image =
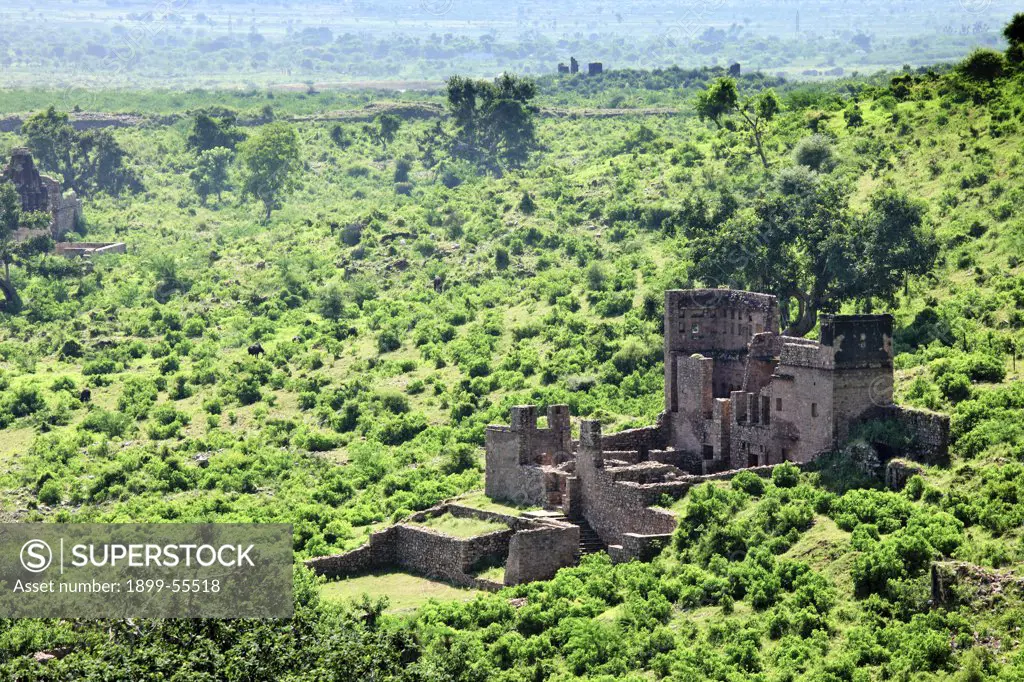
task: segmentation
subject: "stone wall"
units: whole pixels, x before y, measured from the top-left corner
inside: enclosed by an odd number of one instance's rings
[[[308,560],[305,564],[318,574],[333,578],[348,577],[387,568],[400,568],[415,574],[444,581],[457,586],[477,587],[477,580],[472,574],[477,568],[492,564],[501,564],[508,553],[509,542],[514,532],[510,529],[466,539],[452,537],[428,528],[399,524],[372,535],[368,544],[345,554]]]
[[[641,453],[641,457],[653,450],[660,450],[666,447],[667,441],[667,426],[664,412],[658,418],[656,426],[636,428],[602,436],[603,449],[607,451],[634,451]]]
[[[492,499],[525,506],[542,506],[546,500],[543,473],[539,467],[520,465],[521,440],[520,435],[506,428],[488,427],[485,436],[485,493]]]
[[[537,580],[551,579],[559,569],[577,564],[580,538],[579,526],[567,525],[545,527],[516,533],[510,540],[504,578],[505,585],[514,585]]]
[[[904,461],[895,459],[887,462],[884,474],[884,479],[886,487],[897,492],[903,490],[908,480],[915,475],[921,474],[923,470],[920,467]]]
[[[127,253],[127,245],[121,242],[113,243],[75,242],[63,242],[56,244],[54,249],[56,254],[64,256],[68,258],[113,254],[123,254]]]
[[[585,419],[581,424],[580,448],[577,458],[576,474],[580,482],[580,511],[585,519],[606,545],[621,545],[624,533],[634,533],[642,535],[672,533],[677,523],[676,517],[669,512],[650,508],[647,487],[638,483],[625,481],[617,483],[615,470],[604,469],[600,422]]]
[[[307,560],[304,564],[318,574],[333,578],[342,578],[365,574],[380,570],[399,568],[413,574],[441,580],[457,586],[497,590],[501,585],[477,578],[474,573],[494,565],[506,565],[506,584],[551,578],[559,568],[576,564],[580,528],[571,524],[536,520],[447,503],[409,516],[403,523],[372,534],[367,544],[347,553]],[[413,525],[444,514],[505,523],[510,528],[469,538],[457,538],[423,526]],[[529,534],[527,538],[516,541],[517,536]]]
[[[919,462],[931,465],[947,465],[948,460],[950,420],[948,416],[927,411],[891,405],[884,412],[885,416],[896,419],[906,431],[914,437],[909,456]]]

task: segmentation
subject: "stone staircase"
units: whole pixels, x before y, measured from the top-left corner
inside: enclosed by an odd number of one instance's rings
[[[588,523],[584,520],[576,524],[580,529],[580,556],[607,551],[607,547],[596,532],[592,529]]]
[[[527,516],[566,523],[576,525],[580,530],[580,535],[579,552],[580,556],[606,551],[608,548],[597,533],[592,528],[586,520],[574,521],[567,518],[561,511],[547,510],[543,512],[528,513]]]

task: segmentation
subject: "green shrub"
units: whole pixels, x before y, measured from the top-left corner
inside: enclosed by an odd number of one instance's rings
[[[59,481],[51,478],[44,483],[40,488],[37,496],[40,502],[49,506],[56,506],[62,501],[63,491],[62,487]]]
[[[757,496],[763,495],[765,490],[765,481],[761,477],[754,473],[749,471],[743,471],[733,477],[731,484],[734,489],[740,490],[748,495]]]
[[[792,488],[798,485],[800,477],[800,469],[792,463],[785,462],[774,467],[771,475],[772,481],[778,488]]]

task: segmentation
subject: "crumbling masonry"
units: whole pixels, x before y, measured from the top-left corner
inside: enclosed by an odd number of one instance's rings
[[[501,520],[510,530],[460,541],[403,523],[373,535],[369,544],[351,553],[307,561],[317,572],[336,577],[390,565],[464,585],[494,588],[471,574],[480,561],[505,561],[505,585],[550,577],[558,568],[574,564],[582,553],[605,548],[614,561],[652,558],[667,544],[678,522],[673,512],[654,507],[666,499],[679,499],[689,488],[704,481],[732,477],[739,469],[766,475],[780,462],[808,465],[820,454],[842,447],[857,424],[877,418],[897,420],[914,439],[910,451],[898,454],[929,463],[940,463],[947,457],[949,425],[948,417],[892,405],[893,381],[892,317],[888,315],[822,316],[818,341],[781,335],[778,303],[774,296],[733,290],[703,289],[667,292],[665,306],[665,410],[653,426],[604,435],[599,421],[581,420],[579,441],[573,440],[568,406],[550,405],[542,427],[536,406],[512,407],[510,426],[489,426],[486,432],[486,493],[491,499],[548,510],[511,518],[449,504],[449,513]],[[894,464],[886,474],[891,486],[900,486],[912,473]],[[421,514],[442,513],[442,507]]]
[[[47,212],[51,218],[50,226],[45,230],[31,230],[20,228],[15,235],[16,239],[23,240],[46,233],[55,240],[61,240],[69,232],[75,228],[81,215],[81,203],[73,191],[63,194],[59,181],[49,176],[40,174],[36,168],[30,150],[16,147],[11,153],[10,161],[0,174],[0,182],[11,182],[20,196],[22,212]]]
[[[841,447],[857,424],[872,419],[896,419],[914,438],[913,452],[903,453],[928,462],[943,462],[948,450],[948,417],[893,405],[892,319],[891,315],[821,316],[819,341],[781,335],[778,304],[775,296],[734,290],[704,289],[667,292],[665,306],[665,408],[656,425],[604,436],[597,421],[582,420],[579,442],[572,441],[567,406],[548,407],[546,427],[538,428],[536,407],[514,407],[509,427],[491,426],[486,433],[486,493],[494,499],[561,510],[569,520],[594,530],[616,560],[653,554],[675,528],[675,516],[651,506],[667,495],[676,499],[697,482],[747,469],[763,473],[783,461],[805,466],[820,454]]]

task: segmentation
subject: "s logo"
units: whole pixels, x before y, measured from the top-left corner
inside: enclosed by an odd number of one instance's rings
[[[30,540],[23,545],[20,554],[21,563],[25,569],[33,573],[39,573],[47,569],[50,565],[52,561],[52,553],[51,549],[47,543],[41,540]]]

